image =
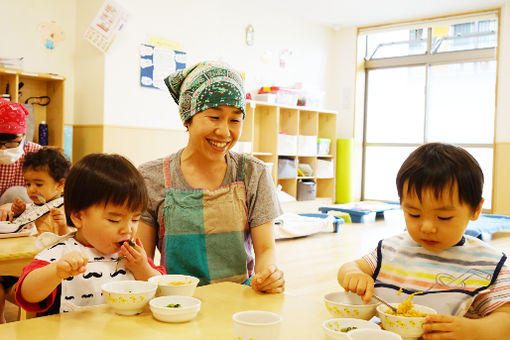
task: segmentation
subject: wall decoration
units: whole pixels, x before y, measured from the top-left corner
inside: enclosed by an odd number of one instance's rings
[[[114,0],[106,0],[99,11],[96,16],[87,29],[83,37],[94,46],[104,53],[108,50],[119,32],[123,27],[128,18],[128,12]]]
[[[142,43],[140,47],[140,85],[145,87],[158,88],[158,89],[165,88],[164,79],[171,73],[177,70],[184,69],[186,66],[186,52],[174,50],[173,49],[145,44]]]
[[[47,22],[43,22],[38,25],[38,30],[41,34],[44,42],[44,47],[49,50],[54,50],[59,43],[65,40],[65,33],[63,29],[54,21]]]

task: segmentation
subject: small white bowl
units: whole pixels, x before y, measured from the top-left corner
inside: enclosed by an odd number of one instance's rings
[[[375,315],[378,302],[372,299],[369,304],[364,304],[360,296],[354,293],[345,291],[343,292],[334,292],[324,295],[324,300],[326,307],[334,317],[341,318],[353,318],[366,320],[370,320]]]
[[[395,333],[389,331],[378,329],[380,330],[372,329],[357,329],[349,332],[350,339],[355,340],[375,340],[373,339],[382,340],[402,340],[401,336]]]
[[[372,322],[364,320],[351,318],[337,318],[333,319],[325,320],[322,325],[325,334],[327,339],[336,340],[350,340],[348,334],[354,330],[346,332],[340,331],[343,329],[349,327],[356,327],[356,329],[372,329],[379,330],[380,328],[378,325]]]
[[[160,296],[151,300],[149,304],[154,317],[155,318],[161,321],[168,322],[185,322],[195,318],[199,311],[201,306],[201,302],[199,299],[189,296]],[[169,307],[170,304],[179,304],[179,307]]]
[[[158,285],[157,295],[160,296],[170,295],[189,296],[193,296],[196,288],[199,282],[199,279],[193,276],[173,274],[168,274],[166,275],[160,275],[152,277],[147,281]]]
[[[407,339],[418,339],[424,332],[422,325],[425,321],[426,317],[409,317],[393,315],[385,312],[390,308],[382,304],[377,307],[377,312],[378,316],[381,320],[382,325],[384,329],[398,334]],[[414,304],[413,309],[426,314],[438,314],[435,310],[426,306]],[[391,306],[397,307],[399,303],[390,303]]]
[[[19,229],[20,225],[21,224],[9,221],[0,221],[0,234],[9,233],[13,233],[15,232]]]
[[[101,288],[106,302],[117,314],[124,315],[133,315],[141,313],[146,305],[155,295],[157,287],[155,284],[146,281],[127,280],[123,281],[115,281],[104,283]]]

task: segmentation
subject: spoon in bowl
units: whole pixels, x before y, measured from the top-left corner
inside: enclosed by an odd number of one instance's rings
[[[384,304],[388,307],[396,314],[397,314],[397,308],[393,306],[383,299],[378,296],[374,294],[373,293],[372,297]]]

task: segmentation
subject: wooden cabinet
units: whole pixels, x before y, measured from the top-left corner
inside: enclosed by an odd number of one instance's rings
[[[4,94],[7,89],[11,101],[24,104],[28,98],[46,96],[50,97],[50,103],[46,106],[34,104],[34,117],[35,123],[34,142],[38,142],[38,126],[41,121],[45,121],[48,125],[48,141],[49,145],[63,149],[64,143],[64,88],[65,78],[60,75],[35,73],[19,70],[0,68],[0,94]]]
[[[238,145],[238,150],[252,155],[267,163],[272,164],[272,175],[275,185],[282,185],[282,190],[297,198],[298,180],[313,180],[316,184],[316,198],[330,198],[333,202],[335,191],[336,145],[336,112],[327,110],[317,110],[306,107],[292,107],[253,101],[247,101],[246,115],[241,136]],[[305,163],[311,166],[313,173],[309,176],[298,176],[297,171],[290,176],[279,177],[279,163],[281,159],[289,160],[295,164]],[[317,155],[317,138],[322,138],[331,140],[328,155]],[[317,176],[318,167],[328,163],[332,167],[327,174],[321,173]]]

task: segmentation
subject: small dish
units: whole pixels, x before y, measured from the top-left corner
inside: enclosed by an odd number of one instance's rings
[[[155,295],[157,287],[155,284],[146,281],[127,280],[123,281],[115,281],[104,283],[101,288],[106,302],[117,314],[124,315],[133,315],[141,313],[146,305]]]
[[[351,340],[371,340],[375,339],[380,340],[402,340],[402,337],[398,334],[389,331],[378,329],[379,330],[373,329],[357,329],[349,332],[349,336]]]
[[[158,320],[166,322],[171,322],[173,323],[190,321],[192,319],[196,317],[201,307],[201,302],[199,299],[189,296],[161,296],[155,298],[150,301],[149,305],[154,317]]]
[[[9,221],[0,221],[0,234],[14,233],[15,232],[20,228],[20,225],[17,223]]]
[[[199,282],[199,279],[193,276],[186,275],[170,274],[165,275],[160,275],[149,278],[149,282],[153,283],[158,285],[157,295],[160,296],[170,295],[187,296],[193,296],[196,288]]]
[[[354,330],[359,329],[374,329],[379,330],[380,328],[378,325],[372,322],[360,319],[350,318],[335,318],[333,319],[325,320],[322,325],[325,334],[327,339],[334,340],[350,340],[348,334]],[[350,330],[345,329],[349,327],[354,327],[354,329]]]
[[[360,296],[351,292],[340,292],[334,292],[324,295],[324,300],[326,307],[334,317],[341,318],[352,318],[370,320],[375,315],[378,302],[372,299],[369,304],[364,304]]]

